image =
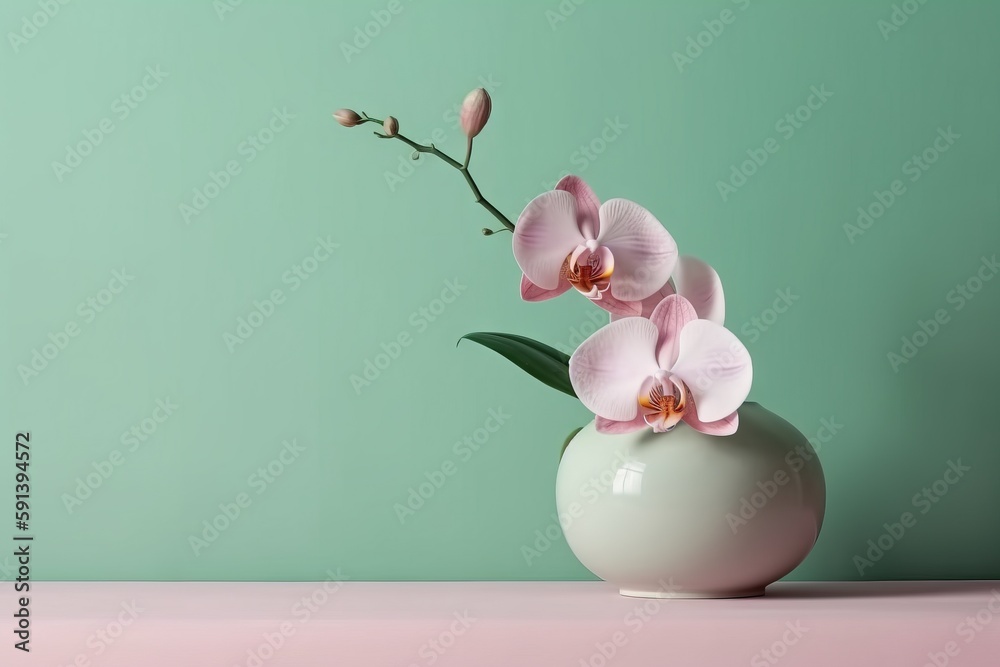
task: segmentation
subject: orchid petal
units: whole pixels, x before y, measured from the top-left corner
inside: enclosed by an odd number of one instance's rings
[[[713,268],[706,263],[691,256],[680,256],[671,279],[658,291],[641,301],[642,317],[650,317],[653,310],[665,297],[674,294],[679,294],[689,300],[695,308],[699,319],[706,319],[720,324],[724,324],[725,305],[724,294],[720,278]]]
[[[578,225],[583,236],[589,240],[596,239],[600,230],[599,217],[600,202],[596,195],[583,179],[574,175],[567,175],[556,184],[555,190],[566,191],[573,195],[576,200]]]
[[[663,287],[652,295],[639,302],[641,310],[640,316],[649,318],[652,312],[659,303],[666,297],[676,293],[672,284],[669,280]],[[613,313],[611,320],[618,319]]]
[[[739,423],[739,419],[738,412],[734,412],[726,417],[722,419],[711,422],[703,422],[698,417],[695,403],[690,401],[682,419],[690,426],[697,431],[710,435],[721,436],[731,435],[737,431]]]
[[[721,280],[716,271],[709,265],[701,260],[691,256],[681,256],[673,273],[673,280],[676,286],[676,292],[689,300],[694,307],[700,319],[706,319],[721,325],[724,323],[725,311],[725,300]]]
[[[559,286],[563,265],[567,257],[578,246],[586,242],[578,226],[576,215],[576,200],[570,193],[562,191],[548,191],[531,200],[521,214],[514,231],[512,245],[515,258],[521,269],[531,282],[544,289],[551,290]]]
[[[735,335],[720,325],[703,319],[698,319],[686,324],[680,333],[679,354],[670,371],[686,383],[695,400],[698,418],[704,422],[713,422],[724,418],[736,411],[748,395],[752,382],[752,365],[748,351]]]
[[[628,301],[640,301],[660,289],[669,279],[677,260],[677,247],[673,238],[651,213],[636,203],[623,199],[611,199],[601,205],[599,212],[600,232],[597,242],[611,250],[616,260],[616,266],[610,289],[618,299]]]
[[[623,434],[649,428],[649,426],[642,415],[637,415],[637,417],[629,421],[620,421],[612,420],[599,416],[596,417],[596,431],[609,434]]]
[[[551,290],[547,290],[540,287],[531,282],[525,275],[522,275],[520,290],[522,299],[526,301],[533,302],[548,300],[564,293],[572,287],[567,280],[562,280],[557,288]]]
[[[610,289],[600,294],[599,298],[592,299],[594,304],[611,313],[611,317],[612,321],[626,317],[635,317],[641,315],[641,303],[637,301],[633,302],[619,300],[612,295]]]
[[[659,331],[656,350],[659,369],[672,369],[678,358],[681,332],[688,323],[699,318],[692,304],[683,297],[678,295],[671,295],[663,299],[655,308],[649,318]]]
[[[638,413],[638,394],[643,381],[658,370],[654,352],[658,333],[655,326],[647,319],[636,317],[630,317],[610,324],[600,329],[583,342],[570,358],[569,369],[571,383],[582,403],[595,414],[616,421],[631,421]]]

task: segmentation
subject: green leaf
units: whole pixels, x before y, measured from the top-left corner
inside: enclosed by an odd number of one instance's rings
[[[562,447],[560,454],[560,460],[570,443],[577,434],[582,431],[584,427],[578,427],[571,432],[566,438]]]
[[[537,341],[517,335],[491,332],[477,332],[464,335],[459,341],[468,339],[492,350],[503,356],[545,384],[575,398],[576,396],[569,379],[569,356],[551,347]]]

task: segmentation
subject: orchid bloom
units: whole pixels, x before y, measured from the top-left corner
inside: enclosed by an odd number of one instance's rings
[[[719,324],[698,317],[692,304],[678,294],[663,299],[653,311],[650,318],[632,317],[617,320],[599,330],[584,342],[570,358],[569,371],[573,388],[584,405],[597,415],[596,430],[607,433],[625,433],[648,427],[659,433],[669,431],[682,420],[698,431],[713,435],[730,435],[739,427],[737,409],[748,395],[752,380],[752,365],[747,350],[736,336]]]
[[[512,245],[515,258],[524,274],[521,284],[521,297],[528,301],[541,301],[560,295],[573,287],[604,309],[621,316],[641,315],[641,301],[654,294],[667,283],[677,262],[677,247],[673,238],[651,213],[636,203],[623,199],[611,199],[602,204],[583,180],[575,176],[567,176],[558,183],[555,190],[541,194],[526,206],[515,226]]]
[[[724,293],[720,277],[712,267],[703,261],[692,256],[680,256],[671,279],[659,290],[649,297],[642,299],[640,317],[650,318],[653,310],[665,297],[675,294],[682,296],[692,304],[699,318],[708,320],[720,325],[724,324],[725,310]],[[614,321],[624,316],[612,312],[610,321]]]

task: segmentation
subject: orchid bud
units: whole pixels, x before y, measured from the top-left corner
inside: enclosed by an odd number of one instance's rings
[[[354,127],[362,122],[361,116],[355,111],[348,109],[339,109],[332,115],[340,125],[347,127]]]
[[[491,112],[491,99],[485,88],[477,88],[468,94],[463,101],[460,113],[460,122],[463,130],[467,137],[473,138],[481,132],[488,120]]]
[[[399,125],[397,119],[391,116],[387,116],[382,124],[385,136],[394,137],[398,132]]]

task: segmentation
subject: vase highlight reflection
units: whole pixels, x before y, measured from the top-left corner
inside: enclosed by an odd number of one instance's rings
[[[649,429],[621,435],[602,434],[590,423],[570,441],[560,462],[556,486],[557,504],[568,545],[583,565],[597,576],[619,587],[622,596],[665,598],[716,598],[760,596],[767,585],[791,572],[810,552],[819,534],[825,510],[825,482],[819,459],[805,437],[787,422],[754,402],[739,408],[739,428],[735,434],[722,437],[703,434],[680,422],[671,432],[658,434]]]

